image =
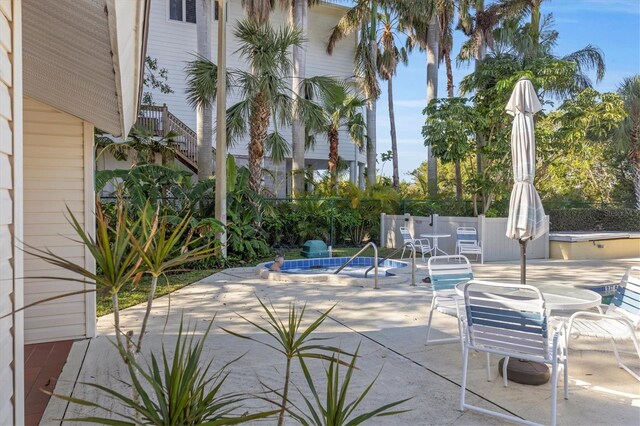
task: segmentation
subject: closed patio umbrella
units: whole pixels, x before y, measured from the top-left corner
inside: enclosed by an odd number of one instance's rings
[[[506,112],[514,117],[511,138],[511,146],[513,167],[514,183],[511,195],[506,234],[508,238],[518,240],[520,244],[521,266],[521,283],[526,283],[526,246],[527,242],[543,235],[547,229],[544,210],[539,196],[533,184],[535,175],[535,139],[533,114],[540,111],[542,107],[531,82],[527,79],[520,79],[516,84],[506,108]]]

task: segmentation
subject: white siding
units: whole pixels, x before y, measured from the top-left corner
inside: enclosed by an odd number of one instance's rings
[[[173,21],[168,19],[168,0],[152,0],[151,5],[147,55],[158,60],[158,67],[168,69],[168,83],[175,93],[169,94],[153,92],[154,103],[161,105],[166,102],[170,111],[194,130],[196,126],[196,112],[186,103],[186,78],[185,67],[187,62],[192,60],[197,49],[196,24]],[[326,54],[326,43],[331,29],[344,13],[345,9],[326,5],[310,7],[309,32],[307,47],[307,75],[329,75],[340,78],[348,78],[353,75],[353,58],[355,47],[355,37],[348,37],[339,43],[333,55]],[[247,65],[234,53],[238,47],[238,42],[232,34],[235,23],[245,17],[240,1],[228,2],[229,10],[228,26],[227,65],[229,69],[234,68],[248,69]],[[326,138],[318,137],[316,148],[306,153],[306,158],[324,160],[328,159],[328,145]],[[339,154],[346,160],[353,160],[355,151],[354,146],[344,131],[341,135]],[[246,156],[248,139],[246,137],[234,145],[229,152],[237,156]],[[271,21],[274,26],[280,26],[288,23],[288,16],[280,10],[273,13]],[[217,23],[213,25],[213,58],[217,58]],[[238,94],[229,91],[227,102],[229,106],[239,101]],[[280,129],[286,139],[291,140],[291,129]],[[357,161],[363,162],[365,157],[360,153],[356,153]]]
[[[77,238],[66,218],[67,206],[83,227],[91,220],[86,217],[86,211],[93,211],[89,204],[91,196],[87,197],[87,185],[92,186],[93,161],[90,147],[92,138],[87,139],[87,132],[93,132],[93,127],[82,120],[32,99],[24,98],[24,158],[25,180],[24,198],[25,242],[28,246],[40,249],[49,249],[54,253],[78,264],[87,265],[89,260],[82,244],[76,242]],[[30,343],[87,337],[91,333],[91,321],[96,321],[92,306],[87,306],[85,295],[79,294],[58,299],[41,304],[25,312],[25,340]],[[62,277],[70,274],[30,255],[25,255],[25,303],[31,303],[65,293],[86,289],[82,284],[57,280],[38,278],[49,276]]]
[[[21,424],[23,420],[23,361],[22,312],[4,317],[22,305],[22,281],[16,278],[22,276],[22,255],[16,248],[16,242],[22,237],[21,220],[21,153],[21,104],[19,100],[22,96],[21,71],[21,25],[20,4],[11,0],[0,0],[0,285],[0,318],[0,349],[0,424]]]

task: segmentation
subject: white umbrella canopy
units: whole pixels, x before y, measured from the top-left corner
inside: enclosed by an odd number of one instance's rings
[[[533,184],[535,175],[535,159],[536,151],[533,114],[540,111],[542,107],[531,82],[527,79],[520,79],[516,84],[506,108],[506,112],[514,117],[511,138],[514,184],[511,195],[506,234],[508,238],[519,240],[521,244],[521,257],[522,265],[521,282],[526,282],[525,268],[526,250],[526,242],[541,236],[546,232],[547,228],[543,206],[539,196]]]

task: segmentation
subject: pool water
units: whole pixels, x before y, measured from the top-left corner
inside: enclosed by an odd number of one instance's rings
[[[333,258],[326,258],[287,260],[286,259],[280,270],[281,273],[295,275],[320,275],[333,274],[339,267],[347,262],[351,258],[347,257],[335,257]],[[336,275],[360,278],[364,278],[365,272],[374,265],[374,257],[357,257],[346,267]],[[389,270],[409,266],[406,262],[391,260],[386,260],[378,264],[378,270],[379,276],[391,276],[395,275]],[[262,265],[265,268],[269,270],[274,262],[269,262]],[[367,278],[372,278],[374,273],[373,267],[367,274]]]

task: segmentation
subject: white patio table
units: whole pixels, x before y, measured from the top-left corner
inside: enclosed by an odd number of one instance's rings
[[[438,238],[446,238],[451,236],[450,234],[434,233],[427,233],[425,234],[420,234],[421,239],[422,238],[429,238],[433,240],[432,248],[431,252],[432,256],[436,256],[438,251],[445,255],[449,255],[448,254],[438,247]]]
[[[564,285],[543,283],[538,284],[534,283],[527,283],[538,288],[543,294],[547,311],[549,315],[552,311],[573,311],[584,310],[596,307],[600,304],[602,299],[601,295],[588,289],[576,288],[568,285]],[[463,289],[465,283],[461,283],[456,286],[456,293],[461,296],[464,296]]]

